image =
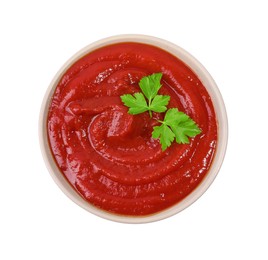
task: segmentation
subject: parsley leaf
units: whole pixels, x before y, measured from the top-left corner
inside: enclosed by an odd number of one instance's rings
[[[186,144],[190,142],[188,137],[193,137],[201,133],[200,129],[197,125],[189,116],[182,112],[181,112],[176,108],[171,108],[166,112],[165,116],[164,121],[158,121],[163,124],[160,126],[155,126],[151,137],[156,138],[160,137],[160,142],[162,146],[162,150],[164,150],[171,145],[171,141],[172,143],[175,137],[176,138],[176,142],[180,144]],[[170,132],[172,132],[172,136]]]
[[[160,81],[162,77],[162,73],[156,73],[151,75],[144,77],[140,80],[139,85],[143,93],[136,93],[132,96],[131,94],[126,94],[121,96],[121,99],[125,106],[129,107],[129,114],[138,114],[143,112],[148,111],[152,118],[152,112],[165,112],[167,109],[167,104],[169,103],[170,97],[165,95],[157,95],[158,91],[161,87]],[[146,102],[145,96],[148,100]]]
[[[150,105],[149,109],[155,112],[165,112],[167,109],[167,107],[166,107],[169,102],[170,98],[170,96],[162,95],[156,95],[152,101]]]
[[[139,85],[142,91],[145,96],[149,101],[150,104],[151,102],[151,100],[157,95],[158,91],[161,87],[161,83],[160,82],[162,77],[162,73],[154,73],[154,74],[144,77],[140,80]]]
[[[146,101],[143,94],[141,93],[134,93],[133,97],[131,94],[126,94],[121,96],[121,99],[125,106],[129,107],[129,113],[132,114],[139,114],[144,112],[148,110],[147,102]]]
[[[156,139],[157,138],[161,139],[160,140],[161,146],[162,144],[162,149],[163,151],[167,149],[166,148],[170,146],[173,141],[174,141],[175,135],[172,131],[166,124],[162,124],[161,126],[155,126],[153,131],[152,133],[152,137]]]

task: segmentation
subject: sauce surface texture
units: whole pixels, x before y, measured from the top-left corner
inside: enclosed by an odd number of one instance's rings
[[[77,192],[90,203],[106,211],[123,215],[146,215],[155,213],[165,209],[179,202],[195,189],[200,183],[210,168],[217,145],[217,127],[216,118],[211,98],[199,79],[182,61],[163,50],[153,46],[139,43],[119,43],[98,49],[86,55],[72,65],[63,75],[54,92],[49,110],[47,124],[50,147],[55,160],[60,170]],[[120,96],[129,93],[141,92],[138,84],[141,78],[157,72],[162,72],[163,76],[161,81],[162,85],[159,94],[171,96],[168,108],[177,108],[190,116],[201,128],[202,133],[190,139],[190,144],[178,144],[174,142],[168,149],[163,152],[159,140],[151,138],[153,127],[157,124],[156,120],[150,118],[148,112],[137,115],[127,114],[128,108],[123,105]],[[154,117],[161,119],[163,115],[154,113]]]

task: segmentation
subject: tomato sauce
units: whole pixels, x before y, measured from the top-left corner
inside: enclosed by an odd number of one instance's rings
[[[180,60],[171,54],[157,47],[145,44],[134,43],[119,43],[100,48],[86,55],[74,63],[64,74],[58,83],[52,98],[49,110],[47,125],[50,148],[59,169],[76,191],[87,201],[91,204],[106,211],[116,214],[138,216],[156,213],[176,204],[186,197],[197,187],[208,172],[211,165],[217,144],[217,122],[211,98],[202,83],[192,70]],[[162,72],[163,76],[161,81],[162,85],[159,94],[171,96],[168,108],[177,108],[190,116],[198,125],[203,132],[190,140],[190,144],[178,144],[174,142],[168,149],[162,151],[160,141],[151,137],[153,128],[158,122],[150,117],[148,112],[137,115],[127,114],[128,108],[124,106],[120,98],[122,94],[141,92],[138,84],[141,78],[157,72]],[[153,118],[162,118],[163,114],[154,113]]]

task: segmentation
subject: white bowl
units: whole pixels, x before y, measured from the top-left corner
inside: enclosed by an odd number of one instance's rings
[[[55,182],[66,195],[77,204],[88,211],[103,218],[119,222],[128,223],[145,223],[160,220],[171,216],[183,210],[197,200],[209,187],[215,178],[220,168],[224,158],[226,150],[228,135],[228,128],[227,117],[224,103],[222,97],[216,84],[206,69],[191,55],[183,49],[174,44],[162,39],[144,35],[119,35],[100,40],[87,46],[78,52],[64,64],[55,76],[48,88],[43,100],[40,113],[39,131],[40,145],[44,160],[49,171]],[[138,42],[153,45],[163,49],[177,57],[191,68],[202,82],[211,96],[217,118],[218,128],[218,143],[214,159],[208,173],[196,189],[180,202],[169,208],[153,215],[145,216],[127,216],[112,214],[95,207],[81,197],[70,185],[58,168],[52,156],[48,141],[47,124],[47,118],[50,101],[58,82],[67,69],[74,63],[86,54],[101,47],[120,42]]]

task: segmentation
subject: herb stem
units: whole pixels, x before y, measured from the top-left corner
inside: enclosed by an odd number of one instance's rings
[[[150,109],[152,99],[150,98],[148,101],[148,106],[149,110],[148,111],[151,119],[152,117],[152,111]]]

